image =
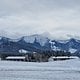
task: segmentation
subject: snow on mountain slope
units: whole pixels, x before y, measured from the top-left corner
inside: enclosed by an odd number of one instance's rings
[[[60,50],[64,51],[68,51],[72,53],[78,52],[76,53],[80,52],[80,40],[75,39],[73,38],[66,40],[54,40],[56,39],[52,40],[47,37],[45,36],[47,35],[40,34],[42,35],[36,34],[35,35],[25,36],[21,38],[17,39],[12,39],[0,36],[0,46],[5,46],[0,48],[1,51],[12,50],[13,50],[13,52],[15,49],[16,46],[16,50],[21,49],[28,50],[26,49],[30,50],[34,50],[36,49],[43,50],[51,50],[51,49],[55,51],[60,51]],[[31,44],[26,44],[28,43],[33,43]],[[13,49],[13,45],[14,46],[14,50]],[[38,42],[40,44],[37,44]],[[36,41],[37,43],[35,43]]]
[[[36,41],[36,42],[40,43],[41,46],[44,46],[48,41],[49,43],[49,39],[46,37],[39,35],[32,35],[30,36],[25,36],[24,38],[25,42],[30,43],[34,43],[35,39]]]
[[[68,40],[58,40],[59,43],[63,43],[65,44],[70,41]]]
[[[51,44],[51,49],[53,49],[53,44],[54,46],[55,42],[52,42],[50,39],[49,43]]]
[[[62,49],[57,48],[59,47],[53,46],[53,49],[52,50],[56,51],[60,51]]]
[[[22,49],[21,50],[20,48],[19,53],[29,53],[29,51]]]
[[[74,53],[78,50],[76,49],[71,48],[70,47],[69,52]]]
[[[1,35],[0,37],[0,41],[2,39]]]
[[[17,42],[21,39],[8,39],[10,40],[8,41]]]

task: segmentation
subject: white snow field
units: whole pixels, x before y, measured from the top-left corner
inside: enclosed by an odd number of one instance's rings
[[[34,62],[27,62],[11,61],[0,61],[0,80],[80,80],[80,59],[73,59],[69,60],[61,61],[45,62],[40,62],[42,63]]]

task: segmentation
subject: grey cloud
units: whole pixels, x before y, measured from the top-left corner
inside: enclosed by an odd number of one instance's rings
[[[52,34],[59,34],[58,36],[62,35],[63,37],[62,33],[66,34],[68,33],[72,34],[77,32],[79,33],[80,27],[80,0],[0,0],[0,32],[4,31],[4,33],[8,34],[10,37],[13,33],[15,35],[17,33],[22,36],[23,35],[38,33],[46,32],[50,32]],[[1,32],[0,34],[2,35]],[[79,35],[78,33],[77,35]]]

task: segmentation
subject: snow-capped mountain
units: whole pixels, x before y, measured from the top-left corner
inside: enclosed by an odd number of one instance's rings
[[[72,38],[68,40],[60,40],[54,41],[56,40],[51,41],[51,46],[52,50],[58,50],[67,51],[73,53],[79,52],[80,50],[80,40],[74,39]]]
[[[35,52],[42,50],[42,51],[46,50],[50,50],[50,44],[49,41],[51,40],[46,37],[39,35],[32,35],[30,36],[25,36],[19,39],[12,39],[4,37],[1,37],[0,40],[0,52],[17,52],[22,49],[25,50],[31,51],[33,52],[37,51]]]
[[[45,46],[46,43],[49,42],[49,39],[46,37],[39,35],[30,35],[32,36],[27,36],[23,37],[25,42],[28,43],[34,43],[36,39],[36,42],[40,43],[41,46]]]
[[[42,35],[35,34],[37,35],[25,36],[19,39],[12,39],[4,37],[0,37],[0,52],[19,52],[20,50],[24,50],[29,51],[36,52],[49,50],[52,51],[50,50],[57,51],[62,51],[74,53],[79,53],[80,51],[80,40],[75,39],[73,38],[66,40],[51,40],[47,37]]]

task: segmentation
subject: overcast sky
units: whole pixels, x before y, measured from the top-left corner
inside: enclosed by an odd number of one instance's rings
[[[55,37],[64,38],[71,36],[78,36],[76,37],[80,36],[80,0],[0,0],[0,34],[1,36],[16,37],[21,37],[23,35],[27,35],[39,33],[39,34],[44,32],[48,32],[54,36]]]

